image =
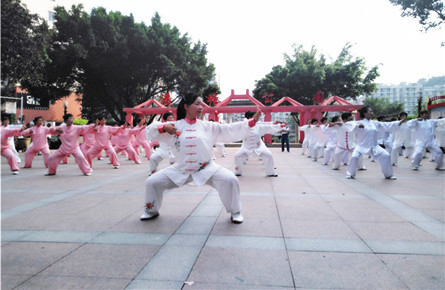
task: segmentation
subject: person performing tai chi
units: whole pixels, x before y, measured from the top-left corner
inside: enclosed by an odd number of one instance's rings
[[[323,133],[328,135],[327,136],[326,149],[324,153],[324,157],[322,163],[323,165],[327,165],[331,160],[332,159],[333,161],[333,153],[335,152],[337,141],[337,130],[332,127],[328,124],[326,126],[322,127]],[[339,116],[333,116],[331,120],[331,123],[335,123],[339,120]]]
[[[92,148],[88,150],[86,158],[87,157],[88,162],[92,167],[92,160],[101,153],[102,150],[105,150],[108,156],[110,161],[113,165],[115,169],[118,169],[120,165],[116,153],[111,144],[110,136],[119,133],[124,127],[114,127],[106,125],[105,126],[106,120],[105,116],[98,119],[99,122],[94,128],[96,138]]]
[[[159,147],[151,156],[149,161],[150,167],[150,175],[156,172],[159,164],[163,159],[168,158],[169,158],[170,164],[171,165],[175,162],[175,157],[172,152],[172,147],[175,145],[171,143],[170,144],[164,141],[159,141]],[[173,114],[169,112],[163,114],[163,121],[166,122],[173,122],[174,120]],[[147,136],[147,140],[153,140],[152,136]]]
[[[13,175],[17,175],[20,171],[16,157],[11,149],[8,139],[10,137],[18,136],[22,135],[22,131],[27,127],[23,126],[20,128],[10,128],[8,127],[9,123],[9,119],[7,117],[3,117],[3,124],[7,124],[3,127],[1,127],[1,155],[5,157],[7,160]]]
[[[133,147],[136,153],[138,152],[140,146],[144,148],[145,153],[147,160],[150,160],[152,153],[152,146],[150,146],[157,143],[149,144],[144,130],[142,130],[137,134],[136,133],[135,138],[133,143]],[[143,119],[139,119],[137,122],[137,126],[134,127],[136,128],[145,128],[144,121]]]
[[[14,136],[12,136],[8,138],[8,141],[10,145],[10,148],[14,155],[17,161],[17,163],[21,163],[21,159],[16,149],[15,144]],[[2,127],[7,127],[10,129],[18,129],[22,128],[23,125],[10,125],[10,123],[9,118],[5,116],[2,121]]]
[[[257,111],[253,119],[229,124],[221,124],[214,122],[203,121],[199,119],[203,111],[203,100],[197,95],[188,94],[182,98],[177,110],[177,121],[163,124],[155,123],[147,127],[146,131],[149,136],[154,136],[155,140],[164,141],[173,145],[173,152],[177,158],[176,163],[155,173],[148,177],[145,183],[145,208],[140,220],[149,220],[159,216],[159,211],[162,205],[164,191],[181,186],[192,181],[199,186],[207,184],[215,188],[218,192],[226,211],[231,213],[231,219],[233,223],[242,223],[239,181],[231,171],[215,163],[212,159],[213,144],[218,140],[226,142],[231,142],[243,139],[259,119],[261,112]]]
[[[81,145],[80,144],[80,148],[85,157],[87,157],[88,150],[92,148],[95,142],[95,132],[93,131],[89,131],[87,132],[86,132],[82,135],[83,139],[83,141]],[[101,153],[97,156],[97,160],[102,160],[103,158],[102,154]],[[87,123],[87,125],[90,125],[95,123],[91,120],[90,119]]]
[[[411,133],[412,129],[408,125],[406,121],[405,123],[401,124],[398,129],[394,133],[394,140],[391,153],[391,163],[394,167],[398,161],[398,157],[404,145],[405,149],[403,153],[405,158],[409,158],[413,149],[413,145]],[[407,113],[402,111],[399,115],[399,119],[407,117]]]
[[[418,170],[420,164],[423,157],[423,152],[427,149],[432,153],[433,159],[435,163],[435,169],[441,171],[445,170],[442,166],[443,164],[443,153],[439,146],[434,142],[434,132],[435,128],[438,124],[443,123],[445,119],[429,119],[428,111],[422,110],[419,118],[410,120],[408,123],[408,127],[413,128],[415,131],[414,135],[416,139],[414,149],[412,160],[412,170]]]
[[[48,161],[48,172],[45,176],[52,176],[56,175],[57,168],[63,158],[69,155],[73,155],[77,164],[84,175],[88,176],[92,174],[93,171],[90,166],[87,160],[80,149],[78,140],[80,135],[85,134],[85,132],[93,130],[95,125],[88,125],[84,126],[78,125],[73,125],[74,119],[73,114],[66,114],[64,117],[65,124],[55,127],[51,127],[49,132],[51,133],[56,132],[60,134],[59,137],[62,143],[58,150],[50,154]]]
[[[142,163],[140,158],[134,149],[131,144],[131,136],[134,135],[139,134],[142,129],[143,132],[145,128],[145,124],[141,127],[131,128],[129,123],[125,121],[123,121],[123,130],[122,130],[117,134],[118,138],[116,139],[117,143],[114,148],[116,155],[125,150],[128,154],[128,156],[129,160],[133,160],[136,164],[140,164]]]
[[[32,135],[32,146],[28,147],[25,153],[25,164],[24,168],[32,168],[32,162],[35,156],[38,152],[42,152],[45,167],[48,167],[48,160],[50,153],[48,142],[47,135],[54,135],[59,134],[48,127],[43,125],[45,120],[40,116],[34,119],[35,126],[28,129],[23,132],[23,136],[27,137]]]
[[[396,126],[400,126],[407,119],[403,117],[400,121],[388,122],[384,122],[372,121],[373,115],[373,111],[370,107],[366,106],[359,110],[361,121],[354,122],[351,132],[356,133],[357,137],[357,144],[352,154],[349,165],[346,177],[349,179],[354,179],[358,165],[360,156],[365,155],[370,155],[376,159],[379,163],[383,174],[386,179],[393,180],[397,179],[393,174],[393,168],[391,165],[391,158],[389,153],[378,144],[377,136],[378,130],[383,130],[388,131],[393,130]]]
[[[270,150],[269,150],[261,139],[264,134],[271,134],[279,131],[288,124],[286,122],[282,124],[269,122],[259,122],[255,126],[251,128],[249,133],[243,140],[241,148],[236,152],[235,157],[235,176],[241,176],[242,174],[243,166],[249,157],[255,154],[264,161],[266,172],[267,177],[278,177],[274,170],[274,161],[273,156]],[[250,111],[245,113],[245,118],[248,119],[252,118],[256,114]]]

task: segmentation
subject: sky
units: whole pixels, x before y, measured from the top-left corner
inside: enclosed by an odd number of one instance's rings
[[[150,25],[152,16],[158,11],[162,21],[178,28],[182,35],[187,33],[193,43],[200,41],[207,44],[209,62],[214,64],[216,69],[216,81],[220,86],[223,97],[229,96],[232,89],[238,94],[244,94],[247,88],[252,94],[256,81],[261,79],[272,70],[273,66],[284,65],[284,54],[292,54],[294,45],[302,45],[304,50],[310,50],[313,46],[330,61],[336,59],[344,46],[350,42],[353,46],[351,51],[354,56],[364,58],[368,67],[379,65],[380,77],[376,78],[377,83],[392,84],[417,82],[419,79],[445,75],[445,47],[441,47],[441,42],[445,41],[445,25],[440,29],[432,29],[425,33],[417,20],[410,17],[401,17],[401,9],[386,0],[240,0],[105,0],[70,0],[77,3],[83,3],[85,9],[89,14],[93,7],[102,6],[108,11],[119,11],[125,15],[133,14],[135,21]]]

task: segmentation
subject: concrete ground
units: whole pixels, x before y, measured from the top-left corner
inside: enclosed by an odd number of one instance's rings
[[[192,184],[166,192],[160,217],[151,221],[140,221],[144,203],[144,184],[148,171],[148,160],[137,166],[120,155],[121,169],[113,169],[107,160],[95,161],[93,176],[83,176],[71,156],[67,165],[60,165],[56,176],[47,177],[41,156],[37,156],[31,169],[22,169],[19,175],[13,177],[4,157],[1,162],[1,289],[295,289],[445,289],[444,268],[444,194],[445,172],[434,171],[434,164],[424,159],[418,172],[412,171],[408,159],[401,158],[394,170],[398,179],[394,181],[384,179],[377,164],[365,159],[366,171],[359,171],[355,180],[345,179],[346,166],[335,171],[300,154],[302,149],[292,148],[290,153],[272,148],[279,177],[266,177],[263,162],[254,157],[247,162],[243,176],[239,177],[245,222],[239,225],[232,224],[223,208],[216,191],[209,186],[199,187]],[[215,161],[233,171],[236,148],[230,147],[226,158],[218,156]],[[164,160],[160,168],[168,165]]]

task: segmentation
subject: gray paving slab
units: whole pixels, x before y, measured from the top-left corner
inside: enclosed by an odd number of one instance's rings
[[[209,186],[198,187],[193,183],[165,192],[161,214],[156,220],[141,222],[139,218],[144,204],[144,182],[148,174],[148,161],[144,158],[139,166],[120,157],[121,167],[116,170],[106,161],[94,161],[93,176],[83,176],[71,157],[67,165],[60,165],[56,177],[45,177],[41,155],[36,157],[34,168],[21,171],[18,176],[12,176],[4,158],[1,162],[1,227],[2,289],[297,289],[445,289],[444,196],[445,173],[434,170],[433,164],[424,160],[420,172],[411,171],[409,160],[401,158],[394,170],[399,180],[384,180],[378,164],[364,160],[368,171],[358,172],[355,180],[345,179],[346,166],[335,171],[300,154],[301,148],[291,148],[291,153],[282,153],[280,148],[272,148],[278,178],[268,178],[261,160],[250,158],[239,181],[245,221],[239,225],[232,224],[215,190]],[[228,157],[217,157],[216,162],[233,171],[236,147],[227,147]],[[163,160],[159,168],[169,165]]]

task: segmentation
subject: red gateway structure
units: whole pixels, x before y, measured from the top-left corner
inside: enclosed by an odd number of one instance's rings
[[[364,105],[354,105],[336,96],[331,97],[317,105],[305,106],[294,100],[289,97],[284,97],[269,106],[264,105],[249,94],[249,90],[246,90],[246,94],[242,95],[235,95],[233,90],[231,90],[231,95],[227,98],[213,107],[204,104],[203,114],[208,113],[210,118],[218,122],[218,114],[223,113],[244,113],[248,111],[256,111],[258,107],[264,115],[264,121],[272,121],[271,113],[282,112],[296,112],[300,113],[300,124],[306,124],[306,120],[314,118],[321,119],[324,112],[351,112],[360,109]],[[133,114],[135,114],[142,118],[146,115],[155,114],[162,114],[166,112],[170,112],[176,114],[176,107],[168,107],[155,100],[151,99],[133,108],[124,108],[123,110],[126,114],[126,120],[132,124]],[[252,102],[253,106],[226,106],[233,100],[248,100]],[[266,144],[271,144],[272,138],[270,134],[264,136],[264,140]],[[303,140],[303,133],[301,132],[300,140]],[[283,105],[284,101],[290,105]],[[336,103],[339,105],[334,105]]]

